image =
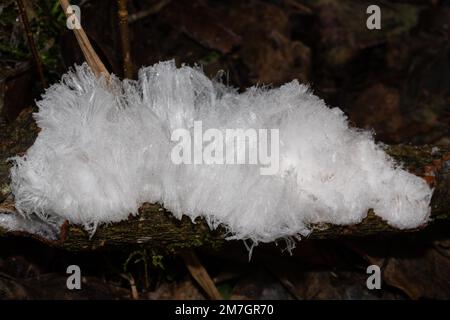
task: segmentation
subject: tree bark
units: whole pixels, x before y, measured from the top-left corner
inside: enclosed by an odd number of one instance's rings
[[[204,246],[213,247],[218,247],[224,243],[226,236],[225,228],[221,228],[211,231],[203,219],[197,219],[193,224],[187,216],[180,220],[174,217],[160,205],[145,203],[140,208],[139,215],[122,222],[100,226],[92,238],[80,226],[65,224],[61,228],[59,240],[51,241],[38,236],[22,232],[13,232],[0,228],[0,236],[9,236],[32,237],[49,245],[75,251],[138,245],[143,245],[168,252],[175,252],[181,249]],[[424,178],[434,189],[431,205],[432,211],[432,221],[426,226],[412,230],[401,230],[393,228],[372,212],[360,223],[355,225],[343,226],[325,224],[311,226],[313,231],[308,238],[313,239],[325,239],[345,237],[362,237],[376,235],[394,234],[408,232],[417,232],[426,228],[430,225],[450,222],[450,149],[427,146],[416,147],[407,145],[386,146],[386,151],[409,171]],[[9,157],[19,154],[23,154],[33,143],[38,132],[36,125],[31,116],[32,110],[27,108],[14,123],[8,124],[0,120],[0,213],[7,214],[14,214],[15,210],[9,186],[9,175],[10,165],[6,161]]]

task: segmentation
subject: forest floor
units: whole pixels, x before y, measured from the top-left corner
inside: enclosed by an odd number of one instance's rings
[[[138,1],[128,1],[131,51],[134,79],[140,66],[151,65],[161,60],[175,59],[177,64],[200,65],[209,77],[219,76],[224,82],[241,90],[254,85],[276,86],[295,79],[310,84],[312,91],[332,106],[340,107],[347,114],[352,125],[374,131],[376,140],[388,144],[407,143],[450,147],[450,5],[448,1],[407,0],[399,1],[260,0],[238,1],[201,0],[185,1],[156,0]],[[348,238],[329,240],[301,240],[290,256],[283,243],[262,245],[255,248],[250,262],[244,243],[231,241],[216,249],[200,248],[196,252],[224,298],[229,299],[450,299],[450,229],[448,223],[421,232],[383,237]],[[0,238],[0,299],[205,299],[206,295],[191,277],[180,257],[142,248],[72,252],[50,247],[30,239]],[[5,0],[0,7],[0,122],[11,122],[44,91],[33,69],[33,63],[14,0]],[[33,1],[26,8],[47,82],[54,83],[72,64],[83,62],[83,57],[71,30],[65,28],[65,18],[55,0]],[[71,1],[80,5],[82,25],[108,69],[119,76],[123,76],[116,1],[88,1]],[[368,30],[366,9],[373,1],[382,7],[382,30]],[[82,272],[82,290],[66,290],[67,270],[68,265],[79,265]],[[382,271],[382,286],[380,290],[367,290],[368,265],[378,265]]]

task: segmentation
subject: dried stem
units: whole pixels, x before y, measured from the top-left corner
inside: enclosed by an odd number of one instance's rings
[[[17,3],[22,23],[26,32],[28,45],[31,51],[36,67],[41,84],[44,89],[48,86],[43,72],[42,62],[38,53],[30,26],[27,14],[22,0],[16,0]]]
[[[213,281],[201,263],[194,251],[194,250],[190,249],[190,250],[181,251],[180,254],[183,260],[192,276],[203,289],[210,299],[217,300],[221,300],[223,299],[221,295],[215,285]]]
[[[106,68],[94,50],[85,32],[82,27],[78,28],[73,29],[78,43],[88,64],[96,76],[99,77],[103,75],[108,79],[110,75]],[[68,0],[59,0],[62,8],[67,17],[73,19],[77,19],[77,17],[72,14],[72,10],[70,10],[70,4]]]
[[[118,8],[119,28],[121,43],[123,62],[123,73],[125,78],[131,79],[133,76],[133,67],[131,59],[130,51],[129,30],[128,19],[127,0],[118,0]]]
[[[129,15],[128,20],[128,24],[132,24],[138,21],[147,17],[155,14],[159,12],[167,5],[172,1],[170,0],[160,0],[160,1],[154,4],[150,7],[134,14]]]

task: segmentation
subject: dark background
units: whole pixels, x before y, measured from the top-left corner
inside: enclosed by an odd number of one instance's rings
[[[134,79],[139,67],[174,58],[178,64],[200,65],[209,77],[221,77],[223,81],[242,90],[253,85],[277,86],[296,78],[312,87],[313,91],[330,105],[339,107],[345,111],[352,126],[373,130],[377,141],[390,144],[403,143],[450,146],[450,1],[426,0],[383,1],[277,0],[269,1],[169,0],[129,1],[128,5],[130,26],[130,40]],[[418,233],[386,237],[313,241],[305,239],[299,243],[291,256],[274,245],[257,246],[249,263],[247,251],[241,242],[231,242],[218,250],[202,249],[197,252],[225,298],[259,299],[448,299],[450,295],[450,230],[446,225]],[[111,251],[72,253],[56,250],[30,240],[0,239],[0,297],[8,299],[21,298],[41,299],[66,298],[131,298],[131,287],[135,286],[140,298],[205,298],[204,294],[190,277],[180,258],[146,248],[133,248]],[[24,108],[33,107],[44,87],[36,73],[15,0],[1,0],[0,6],[0,121],[11,123]],[[73,33],[65,27],[65,17],[56,0],[24,1],[47,83],[54,83],[71,66],[84,60]],[[81,23],[108,70],[122,77],[123,72],[116,1],[111,0],[71,1],[81,7]],[[83,290],[72,293],[66,289],[66,267],[71,264],[80,265],[84,277]],[[369,291],[366,287],[366,267],[371,264],[379,264],[383,273],[382,290]],[[380,5],[382,18],[381,30],[368,30],[366,8],[371,4]]]

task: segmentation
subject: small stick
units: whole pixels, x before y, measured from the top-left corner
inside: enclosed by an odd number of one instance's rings
[[[110,75],[108,71],[94,50],[83,28],[82,27],[78,28],[73,29],[78,43],[88,64],[96,76],[99,77],[103,75],[108,79]],[[72,13],[68,11],[70,8],[70,4],[68,0],[59,0],[61,7],[68,18],[77,19],[76,15],[72,17]]]
[[[132,275],[130,273],[129,275],[125,274],[120,274],[123,278],[129,282],[130,286],[131,298],[134,300],[139,300],[139,293],[136,286],[136,283]]]
[[[32,32],[30,26],[27,14],[22,0],[16,0],[18,7],[22,23],[26,32],[28,45],[31,51],[42,86],[45,89],[47,86],[47,82],[44,76],[41,59],[36,48]]]
[[[197,282],[204,290],[210,299],[217,300],[222,300],[223,298],[219,292],[213,281],[206,270],[201,263],[198,258],[194,251],[195,250],[190,249],[180,252],[180,255],[187,267],[190,273]]]
[[[151,15],[153,15],[157,13],[162,10],[165,6],[171,2],[171,0],[162,0],[160,1],[149,8],[145,10],[129,15],[128,20],[128,24],[132,24]]]
[[[118,8],[119,28],[121,43],[123,62],[123,66],[124,78],[132,79],[133,75],[133,67],[131,59],[130,50],[129,34],[128,15],[127,4],[127,0],[118,0]]]

